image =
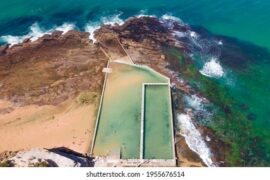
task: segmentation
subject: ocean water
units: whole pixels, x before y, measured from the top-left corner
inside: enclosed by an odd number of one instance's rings
[[[173,0],[169,1],[161,0],[152,1],[108,0],[97,1],[89,0],[15,0],[2,0],[0,4],[0,43],[8,42],[14,44],[20,42],[26,37],[30,37],[34,40],[45,32],[50,32],[55,29],[63,30],[76,29],[92,32],[102,24],[123,23],[128,17],[145,14],[161,17],[165,14],[169,17],[174,17],[190,25],[193,30],[189,35],[194,46],[200,46],[199,51],[195,50],[191,56],[196,65],[196,70],[199,74],[194,80],[199,90],[219,109],[212,112],[212,120],[207,125],[214,129],[218,137],[231,143],[232,152],[227,157],[231,165],[248,166],[270,166],[270,82],[270,7],[270,0],[220,0],[216,1],[208,0],[199,0],[195,1],[185,0]],[[196,107],[202,107],[196,100]],[[95,38],[90,35],[91,40]]]

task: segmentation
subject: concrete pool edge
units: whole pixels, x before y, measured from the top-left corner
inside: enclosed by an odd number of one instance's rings
[[[113,159],[98,157],[96,162],[95,167],[175,167],[176,165],[176,160],[174,159]]]
[[[139,159],[118,159],[119,162],[122,162],[127,165],[131,162],[136,162],[140,164],[140,163],[147,164],[150,166],[154,166],[154,162],[160,165],[163,165],[159,163],[163,162],[165,166],[175,166],[176,164],[175,154],[174,133],[174,128],[172,111],[171,90],[171,86],[170,79],[162,74],[145,65],[132,64],[122,61],[117,60],[111,61],[113,60],[108,60],[107,66],[105,68],[109,69],[111,63],[122,64],[124,64],[138,68],[144,69],[150,71],[155,74],[167,80],[167,82],[165,83],[142,83],[142,93],[143,93],[144,93],[144,86],[147,85],[167,85],[168,87],[169,108],[170,110],[169,115],[171,120],[170,121],[172,148],[172,159],[144,159],[142,153],[143,155],[142,147],[143,149],[142,142],[143,144],[142,137],[142,133],[144,133],[145,132],[141,132],[140,149],[140,155]],[[94,156],[94,149],[96,142],[97,135],[101,112],[103,104],[104,96],[106,89],[108,76],[110,72],[106,71],[103,72],[105,72],[105,76],[103,84],[102,92],[100,100],[98,112],[96,120],[94,133],[90,152],[91,155]],[[114,159],[110,159],[108,156],[103,158],[99,156],[95,156],[100,159],[106,159],[107,162],[114,161]],[[143,130],[143,126],[141,123],[141,130]],[[141,121],[143,117],[143,113],[142,112],[141,119]],[[143,100],[143,98],[143,94],[142,94],[142,99],[141,100]],[[143,105],[141,108],[144,108]],[[142,104],[144,103],[141,101]]]

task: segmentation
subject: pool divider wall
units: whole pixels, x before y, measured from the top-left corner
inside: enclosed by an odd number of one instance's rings
[[[144,137],[144,108],[145,92],[145,84],[143,84],[142,87],[142,91],[141,106],[141,124],[140,139],[140,159],[143,159],[143,153]]]
[[[106,70],[105,75],[105,76],[103,84],[102,92],[99,105],[98,112],[95,124],[95,128],[92,141],[91,147],[90,154],[93,155],[93,151],[96,138],[97,131],[98,127],[99,120],[100,118],[100,114],[103,101],[105,88],[106,88],[106,85],[108,73]],[[108,60],[106,68],[110,68],[109,67],[110,60]]]
[[[174,134],[174,128],[173,113],[172,101],[171,88],[171,82],[169,78],[169,83],[168,88],[170,103],[169,102],[170,106],[171,111],[170,109],[171,128],[171,132],[172,138],[171,137],[172,142],[173,156],[176,161],[175,143]]]

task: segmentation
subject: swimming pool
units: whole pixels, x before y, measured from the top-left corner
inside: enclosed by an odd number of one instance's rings
[[[100,106],[100,111],[97,120],[96,130],[91,151],[94,156],[117,156],[121,159],[140,159],[142,153],[144,159],[173,159],[172,130],[171,111],[169,87],[169,79],[152,70],[146,66],[125,64],[126,63],[110,62],[107,68],[111,68],[111,73],[108,73],[105,85],[104,93],[102,102]],[[154,86],[143,88],[148,83],[160,83],[165,85]],[[144,119],[144,126],[143,143],[141,138],[142,116]],[[141,142],[143,146],[144,151],[140,153]],[[145,105],[142,113],[142,103],[146,104]],[[159,108],[155,108],[157,104],[159,104]]]

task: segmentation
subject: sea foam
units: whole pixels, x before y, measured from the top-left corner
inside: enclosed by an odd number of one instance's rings
[[[89,38],[90,39],[91,39],[95,44],[96,40],[94,36],[94,32],[99,29],[102,25],[117,25],[115,24],[122,25],[124,23],[124,19],[123,21],[120,17],[122,13],[117,13],[119,14],[116,14],[104,17],[101,17],[99,21],[93,22],[90,21],[89,24],[88,22],[84,28],[85,31],[90,33]]]
[[[49,31],[52,32],[55,30],[62,31],[63,33],[64,34],[69,31],[73,29],[75,29],[75,24],[71,23],[64,23],[63,25],[59,26],[54,29],[53,29]]]
[[[179,18],[171,15],[169,14],[165,14],[163,15],[159,18],[159,21],[167,28],[171,30],[173,30],[175,26],[175,23],[179,24],[184,25],[183,21]],[[176,32],[178,32],[177,30]]]
[[[211,157],[212,155],[210,150],[207,146],[202,136],[193,123],[189,115],[185,114],[179,114],[177,117],[177,124],[180,130],[180,134],[183,136],[184,136],[186,142],[190,149],[199,155],[203,162],[209,167],[214,167],[215,165],[212,160]]]
[[[65,33],[75,28],[75,25],[71,23],[64,23],[64,24],[60,26],[56,26],[48,30],[43,29],[38,23],[35,23],[31,25],[30,29],[28,34],[20,36],[16,36],[10,35],[1,36],[0,39],[11,46],[12,46],[16,44],[22,43],[25,39],[30,38],[31,41],[34,41],[41,37],[45,34],[50,34],[54,31],[56,30],[63,31],[63,33]]]
[[[198,111],[200,111],[204,110],[203,107],[203,99],[199,97],[196,95],[192,95],[190,96],[184,96],[184,99],[187,103],[187,105],[194,109]]]
[[[139,18],[142,17],[155,17],[155,18],[158,16],[154,15],[150,15],[148,14],[148,10],[147,10],[143,9],[145,10],[140,10],[139,14],[134,16]]]
[[[169,14],[165,14],[161,16],[161,19],[166,20],[170,20],[175,21],[182,24],[183,22],[180,18],[173,16]]]
[[[218,78],[223,76],[224,74],[223,68],[222,67],[216,58],[211,58],[210,61],[206,62],[203,67],[201,71],[200,69],[200,73],[206,76],[210,77],[214,77]]]
[[[202,74],[205,76],[217,78],[224,77],[225,73],[223,68],[216,57],[220,57],[220,48],[221,48],[223,44],[222,40],[214,41],[211,39],[206,38],[202,35],[193,30],[189,25],[184,23],[180,18],[172,16],[173,15],[167,14],[163,14],[165,15],[161,16],[160,20],[164,25],[164,26],[172,31],[172,35],[174,35],[178,42],[186,47],[190,53],[190,57],[196,61],[199,59],[206,62],[200,72]],[[180,24],[181,26],[185,27],[184,30],[180,30],[177,28],[175,28],[176,23]],[[194,59],[194,54],[196,55],[195,57],[199,57],[201,58]],[[210,60],[206,60],[210,57],[212,57]]]

